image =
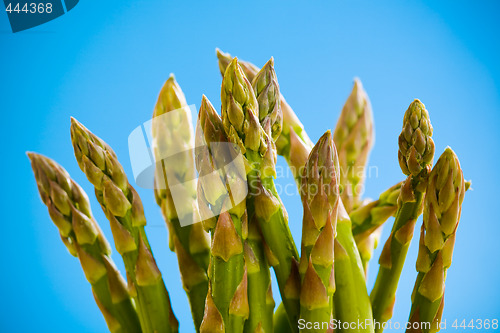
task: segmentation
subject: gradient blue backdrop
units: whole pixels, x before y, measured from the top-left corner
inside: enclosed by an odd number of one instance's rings
[[[376,126],[377,141],[369,165],[378,167],[378,174],[367,180],[367,195],[373,197],[389,186],[403,178],[397,162],[397,137],[400,131],[403,113],[414,98],[420,98],[431,113],[437,155],[449,144],[460,157],[465,177],[473,180],[473,191],[466,194],[453,264],[447,280],[445,316],[449,327],[454,319],[500,318],[499,255],[500,251],[498,205],[499,123],[500,45],[499,2],[443,1],[439,2],[393,1],[376,2],[342,1],[327,5],[294,1],[287,3],[254,2],[250,5],[206,2],[177,4],[165,1],[82,1],[70,12],[48,24],[12,35],[4,10],[0,15],[0,95],[2,157],[2,214],[0,243],[2,300],[0,304],[0,332],[105,332],[106,328],[77,260],[67,253],[39,198],[25,151],[32,150],[48,155],[62,164],[90,195],[95,215],[110,239],[109,227],[92,193],[93,189],[79,169],[73,155],[69,133],[70,116],[74,116],[113,146],[130,175],[127,142],[128,133],[150,117],[160,87],[170,72],[174,72],[190,103],[198,104],[204,92],[215,105],[220,105],[219,89],[221,80],[214,52],[215,46],[261,65],[274,55],[281,90],[302,120],[313,140],[333,126],[350,91],[353,77],[360,77],[372,101]],[[140,189],[149,223],[147,231],[160,267],[165,277],[182,332],[193,332],[187,301],[180,282],[176,258],[167,248],[167,233],[151,191]],[[414,241],[401,279],[393,320],[404,322],[408,316],[411,292],[416,274],[414,266],[418,242]],[[298,196],[283,197],[291,218],[290,224],[297,243],[300,239],[301,209]],[[376,271],[371,269],[368,284],[373,284]],[[116,250],[112,257],[123,268]],[[278,180],[283,186],[292,179],[287,178]]]

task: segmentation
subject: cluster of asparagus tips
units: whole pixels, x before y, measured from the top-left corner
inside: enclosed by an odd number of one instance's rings
[[[133,302],[130,296],[125,282],[115,265],[110,256],[111,250],[105,237],[91,214],[89,201],[85,192],[72,180],[67,172],[62,167],[52,160],[44,156],[33,153],[28,153],[36,179],[40,195],[49,212],[50,217],[59,230],[61,239],[72,255],[78,257],[86,277],[91,286],[95,300],[103,315],[111,332],[137,332],[141,330],[137,313]]]
[[[336,149],[329,130],[318,141],[312,150],[303,172],[301,194],[304,211],[302,235],[302,246],[299,270],[301,277],[300,310],[300,317],[307,322],[331,322],[333,307],[333,295],[335,291],[334,256],[334,244],[339,204],[339,167]],[[317,332],[326,332],[325,327],[311,330]]]
[[[374,143],[374,139],[373,118],[371,105],[367,95],[359,79],[355,79],[353,89],[342,110],[335,129],[333,138],[337,148],[340,166],[341,174],[340,180],[342,200],[347,211],[349,213],[360,204],[360,198],[364,191],[364,184],[365,170],[369,155]]]
[[[428,175],[434,155],[434,144],[432,138],[432,127],[427,110],[418,99],[411,103],[404,116],[402,133],[399,137],[399,150],[398,155],[401,168],[404,174],[408,176],[401,188],[398,200],[398,207],[393,227],[390,235],[383,248],[379,261],[380,266],[376,281],[370,296],[372,302],[374,319],[382,324],[392,317],[392,311],[394,306],[396,290],[406,256],[413,234],[415,223],[422,210],[422,206]],[[379,333],[383,330],[381,326],[376,328]]]
[[[259,79],[254,78],[254,86],[251,85],[235,57],[227,67],[224,75],[221,94],[222,106],[222,121],[229,140],[239,146],[250,168],[248,175],[249,200],[253,205],[256,218],[266,246],[266,252],[268,263],[274,268],[281,294],[292,328],[297,331],[297,323],[299,316],[299,309],[300,281],[298,271],[298,254],[288,226],[288,217],[275,188],[274,183],[276,156],[276,150],[273,139],[273,129],[280,129],[272,120],[279,121],[280,117],[273,117],[278,100],[279,92],[277,85],[272,90],[259,88]],[[260,72],[267,77],[273,76],[274,72],[266,69],[267,64]],[[274,85],[275,79],[270,80],[263,77],[262,80]],[[259,117],[259,107],[264,108],[263,116]],[[264,98],[259,96],[266,91],[271,92]],[[272,68],[272,61],[267,65]]]
[[[202,224],[198,223],[198,213],[195,203],[196,198],[195,169],[193,154],[194,144],[190,110],[188,106],[184,94],[172,74],[165,83],[161,90],[153,113],[152,126],[153,149],[156,163],[155,176],[155,198],[160,207],[169,231],[169,248],[177,254],[179,268],[183,285],[188,297],[196,330],[198,331],[202,321],[205,305],[205,300],[208,290],[208,281],[207,272],[210,254],[210,242],[209,235],[203,229]],[[174,185],[176,198],[175,203],[169,186]]]
[[[172,311],[169,296],[151,250],[144,228],[146,224],[142,203],[136,191],[129,183],[126,175],[113,150],[102,140],[96,136],[72,117],[71,128],[71,137],[76,158],[81,169],[94,186],[97,199],[110,223],[116,249],[122,256],[125,266],[130,291],[136,301],[140,321],[143,332],[176,332],[178,328],[178,323]]]
[[[418,256],[416,266],[418,275],[412,296],[412,304],[409,322],[418,324],[427,323],[431,326],[419,325],[414,325],[410,327],[421,327],[417,332],[438,332],[444,304],[444,295],[446,272],[451,265],[456,233],[461,213],[461,208],[466,188],[463,175],[458,158],[451,149],[447,148],[436,163],[429,176],[426,193],[423,216],[423,222],[421,230]]]
[[[282,113],[282,127],[280,135],[276,140],[276,150],[279,155],[284,156],[297,182],[297,185],[300,186],[300,181],[301,173],[313,144],[309,138],[302,124],[290,106],[286,101],[282,94],[279,95],[280,102],[280,106]],[[253,82],[255,77],[260,70],[259,68],[251,63],[241,60],[237,61],[250,83]],[[234,58],[229,54],[217,49],[217,57],[219,62],[219,66],[222,76],[224,76],[227,68]]]

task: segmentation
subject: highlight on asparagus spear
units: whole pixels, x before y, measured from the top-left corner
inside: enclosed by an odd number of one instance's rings
[[[230,63],[224,75],[221,94],[222,108],[222,120],[225,131],[230,141],[238,145],[251,168],[248,174],[248,184],[250,199],[253,203],[257,220],[268,250],[266,254],[270,265],[274,268],[281,294],[292,328],[296,332],[299,312],[300,279],[298,275],[298,253],[288,225],[288,218],[274,185],[276,154],[274,143],[271,137],[271,121],[266,121],[263,127],[259,122],[258,113],[259,105],[251,85],[235,57]]]
[[[211,260],[208,273],[209,279],[209,290],[207,296],[203,321],[199,332],[243,332],[246,319],[249,315],[249,310],[247,290],[248,286],[247,269],[245,264],[244,239],[248,233],[248,226],[245,195],[238,200],[238,192],[243,186],[246,196],[246,174],[244,164],[239,167],[233,163],[225,165],[234,155],[231,145],[223,135],[222,126],[222,121],[207,98],[203,96],[199,114],[196,137],[198,141],[205,142],[198,151],[196,158],[196,165],[199,171],[200,186],[198,193],[204,203],[219,211],[213,211],[215,223],[205,224],[212,234],[211,255]],[[222,141],[211,141],[217,139]]]
[[[422,325],[411,325],[411,327],[421,327],[417,330],[407,330],[407,332],[438,332],[444,304],[444,295],[446,272],[451,265],[456,233],[461,213],[461,209],[465,191],[465,184],[462,170],[458,159],[451,148],[447,148],[438,160],[429,176],[424,204],[423,221],[421,231],[418,256],[416,266],[418,273],[412,297],[412,304],[409,321],[411,323],[429,323],[429,327]]]
[[[285,157],[299,186],[300,186],[299,179],[301,175],[301,170],[304,166],[310,151],[314,144],[309,138],[302,124],[290,106],[282,95],[280,95],[280,105],[283,116],[283,123],[281,133],[276,142],[277,153]],[[238,60],[239,64],[249,81],[252,82],[259,71],[258,67],[246,61]],[[219,67],[223,77],[226,70],[233,58],[230,54],[222,52],[218,48],[216,51],[219,62]]]
[[[300,297],[300,318],[306,322],[315,322],[322,323],[332,320],[333,298],[335,291],[334,254],[334,244],[339,203],[339,163],[335,146],[333,142],[331,132],[327,131],[313,148],[304,169],[302,179],[301,194],[304,211],[302,235],[302,246],[299,270],[302,282]],[[315,328],[306,332],[328,332],[323,327]]]
[[[357,77],[354,81],[353,89],[344,106],[339,117],[333,136],[338,152],[341,175],[341,188],[342,200],[347,211],[349,213],[360,204],[361,195],[364,191],[365,168],[368,161],[369,155],[374,143],[374,128],[372,110],[369,99],[360,81]]]
[[[138,316],[124,280],[119,272],[110,256],[111,252],[110,246],[97,223],[92,216],[87,195],[78,184],[72,180],[66,170],[54,161],[44,156],[34,153],[27,153],[32,165],[39,192],[43,202],[48,208],[50,217],[59,230],[60,236],[63,242],[73,256],[78,257],[86,277],[91,286],[95,300],[103,315],[111,332],[139,332],[141,329]]]
[[[427,181],[428,174],[431,167],[434,154],[434,144],[432,138],[432,127],[428,113],[423,103],[418,100],[414,100],[405,113],[403,123],[403,129],[399,139],[399,150],[398,155],[401,169],[408,177],[402,185],[398,199],[398,207],[393,227],[390,235],[383,248],[379,261],[380,266],[376,281],[370,296],[372,302],[374,319],[380,324],[375,328],[378,333],[383,331],[382,324],[392,317],[396,290],[409,246],[411,241],[416,220],[422,211],[422,203]]]
[[[169,230],[169,246],[177,255],[183,286],[188,296],[195,328],[198,331],[202,321],[205,305],[205,300],[208,290],[208,278],[206,273],[208,268],[210,252],[209,234],[204,231],[201,223],[196,223],[195,218],[198,214],[194,203],[196,199],[195,168],[193,156],[194,142],[190,111],[183,93],[172,74],[165,83],[161,90],[153,113],[152,126],[153,149],[156,163],[155,178],[155,197]],[[175,192],[176,200],[173,199],[171,191]],[[169,184],[174,185],[174,190],[170,188]]]
[[[352,224],[352,230],[361,258],[365,271],[365,275],[367,274],[368,264],[372,256],[374,250],[378,245],[379,239],[381,235],[383,225],[390,217],[395,215],[397,208],[397,201],[400,191],[402,182],[400,182],[390,188],[382,193],[377,200],[365,203],[356,208],[349,214]]]
[[[110,222],[116,248],[123,258],[130,288],[136,302],[143,332],[178,332],[178,323],[172,311],[169,296],[151,250],[144,228],[146,224],[142,203],[136,191],[129,183],[126,175],[113,150],[108,145],[72,117],[71,122],[71,137],[76,158],[80,167],[95,188],[95,194],[106,216]]]

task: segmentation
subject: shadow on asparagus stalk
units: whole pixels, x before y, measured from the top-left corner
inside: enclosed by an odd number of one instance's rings
[[[351,93],[342,109],[334,132],[327,131],[314,145],[294,112],[281,93],[272,58],[261,68],[216,50],[222,77],[220,116],[205,95],[202,99],[195,132],[192,127],[189,107],[178,83],[172,75],[160,91],[152,119],[152,153],[155,157],[154,194],[169,231],[169,247],[177,256],[182,283],[188,299],[196,332],[210,332],[382,332],[384,323],[392,317],[397,286],[419,215],[423,213],[415,284],[409,321],[413,328],[406,332],[437,332],[443,311],[446,270],[450,267],[462,202],[467,188],[457,156],[448,147],[433,168],[434,145],[429,114],[419,99],[412,102],[404,116],[398,154],[399,165],[407,178],[385,190],[375,202],[362,198],[367,163],[375,139],[371,105],[360,81],[356,79]],[[178,324],[171,307],[169,295],[146,235],[146,221],[141,200],[129,182],[113,149],[72,117],[71,137],[78,164],[94,187],[97,200],[110,223],[115,246],[125,265],[126,283],[110,257],[111,248],[90,211],[88,197],[61,166],[47,157],[34,153],[28,153],[41,197],[69,252],[79,259],[96,301],[111,332],[178,332]],[[275,185],[277,155],[284,156],[294,176],[303,205],[301,250],[299,254],[288,226],[289,218]],[[393,216],[395,220],[380,257],[377,278],[373,290],[368,293],[365,277],[372,254],[378,243],[384,223]],[[277,281],[282,302],[276,309],[271,288],[271,266]]]

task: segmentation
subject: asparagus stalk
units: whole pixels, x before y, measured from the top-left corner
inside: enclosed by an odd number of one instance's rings
[[[141,329],[138,316],[131,298],[127,290],[126,284],[110,256],[111,252],[110,246],[98,225],[92,216],[87,195],[62,167],[52,160],[44,156],[34,153],[28,153],[43,203],[47,206],[51,218],[59,230],[60,236],[70,253],[74,256],[78,257],[86,277],[92,288],[93,294],[111,332],[140,332]]]
[[[374,249],[378,246],[378,242],[382,231],[383,224],[392,216],[396,213],[397,207],[397,199],[400,193],[401,183],[398,183],[387,190],[380,195],[379,199],[362,205],[355,209],[349,214],[352,222],[353,233],[361,258],[366,276],[368,268],[368,264],[372,256]]]
[[[434,154],[434,144],[432,138],[432,128],[427,110],[418,99],[411,103],[404,116],[402,132],[399,137],[399,147],[398,156],[401,169],[408,177],[403,184],[398,199],[398,206],[394,224],[390,235],[383,248],[379,261],[380,266],[376,281],[370,296],[372,302],[374,319],[381,324],[391,318],[395,300],[395,292],[413,234],[415,223],[422,210],[422,202],[425,191],[428,175]],[[383,331],[382,324],[375,328],[378,333]]]
[[[249,317],[245,324],[244,332],[273,332],[273,314],[275,305],[272,293],[271,280],[269,266],[265,254],[265,249],[261,233],[254,214],[249,220],[248,231],[248,236],[245,243],[245,260],[248,271],[248,287]]]
[[[406,332],[438,332],[444,304],[444,295],[446,272],[451,265],[456,233],[461,213],[461,208],[466,188],[463,175],[458,158],[451,149],[447,148],[438,160],[429,176],[425,198],[423,220],[421,231],[418,257],[416,266],[418,273],[412,297],[412,304],[409,323],[419,323],[420,329],[408,330]],[[420,323],[429,323],[429,329]]]
[[[208,268],[210,247],[209,236],[203,229],[202,225],[192,218],[197,214],[193,203],[196,199],[196,188],[192,180],[195,179],[194,161],[192,155],[194,144],[190,111],[183,93],[172,74],[161,89],[153,114],[152,128],[153,148],[156,162],[155,179],[155,197],[169,230],[169,248],[177,254],[183,287],[187,293],[196,330],[198,331],[202,321],[205,305],[205,300],[208,290],[208,280],[206,272]],[[174,204],[169,183],[175,185],[175,193],[178,197]]]
[[[274,185],[276,154],[274,143],[271,137],[273,125],[270,117],[265,117],[264,126],[260,125],[258,103],[251,85],[235,57],[230,63],[225,72],[222,87],[221,97],[222,105],[222,120],[226,134],[230,140],[239,146],[251,168],[248,174],[248,181],[249,191],[253,201],[256,215],[264,240],[268,247],[267,256],[269,264],[274,268],[281,294],[292,328],[296,332],[299,313],[300,280],[297,266],[298,254],[288,226],[288,218]],[[277,98],[275,103],[279,103]]]
[[[200,188],[199,193],[211,206],[220,209],[213,214],[218,216],[215,225],[208,226],[212,233],[211,258],[209,270],[209,289],[206,301],[204,317],[200,327],[200,332],[243,332],[245,321],[249,316],[248,294],[247,296],[248,279],[244,256],[244,237],[247,233],[247,218],[245,197],[239,202],[235,201],[242,185],[246,191],[246,175],[244,166],[240,169],[231,164],[224,166],[225,162],[231,159],[227,155],[234,156],[229,145],[220,145],[220,141],[214,143],[213,138],[217,138],[227,141],[222,135],[222,121],[207,98],[203,96],[199,114],[199,124],[197,128],[199,140],[206,140],[206,144],[197,155],[196,164],[200,174]],[[228,174],[221,171],[223,168]]]
[[[281,134],[276,141],[277,154],[285,157],[296,180],[299,187],[300,185],[300,176],[310,151],[314,145],[308,136],[302,124],[290,106],[282,95],[280,95],[280,105],[283,115],[283,122]],[[246,61],[239,60],[238,62],[248,80],[252,82],[259,71],[258,67]],[[224,75],[228,66],[233,58],[230,54],[222,52],[218,48],[216,51],[222,76]]]
[[[338,218],[337,223],[337,235],[335,241],[335,275],[336,291],[334,297],[335,313],[336,317],[340,322],[357,323],[358,319],[364,324],[355,326],[343,331],[348,332],[373,332],[373,326],[367,323],[372,323],[372,310],[368,293],[366,288],[364,271],[359,253],[352,235],[351,221],[343,205],[342,201],[340,201]]]
[[[332,317],[333,297],[335,290],[334,255],[334,244],[339,202],[339,163],[335,146],[333,142],[331,132],[327,131],[313,148],[304,169],[301,188],[301,194],[304,211],[302,235],[302,247],[299,271],[301,275],[302,282],[300,298],[300,317],[306,322],[319,323],[330,322]],[[307,332],[325,332],[329,331],[320,325]]]
[[[95,188],[96,197],[111,225],[116,248],[123,258],[131,292],[135,298],[143,332],[178,332],[178,323],[172,311],[169,296],[161,275],[153,256],[144,228],[146,224],[142,203],[136,191],[129,183],[126,175],[114,152],[108,145],[72,117],[71,126],[71,134],[75,155],[80,167]]]
[[[265,245],[258,223],[258,218],[253,213],[249,225],[249,233],[247,241],[246,256],[249,272],[249,288],[250,292],[249,297],[250,315],[245,327],[245,332],[253,332],[257,331],[268,332],[273,332],[273,313],[275,304],[272,295],[269,265],[265,256]],[[259,110],[259,120],[261,124],[266,124],[270,129],[270,133],[274,142],[281,133],[282,127],[282,113],[279,98],[279,87],[274,69],[274,60],[272,57],[257,74],[253,79],[252,85],[256,98]],[[252,212],[255,211],[253,197],[249,197],[248,204]]]
[[[365,170],[369,155],[374,143],[373,115],[370,102],[366,93],[359,79],[355,79],[353,89],[342,110],[334,132],[333,138],[338,150],[338,154],[341,174],[340,180],[342,200],[347,211],[349,213],[360,204],[360,198],[364,188]]]

